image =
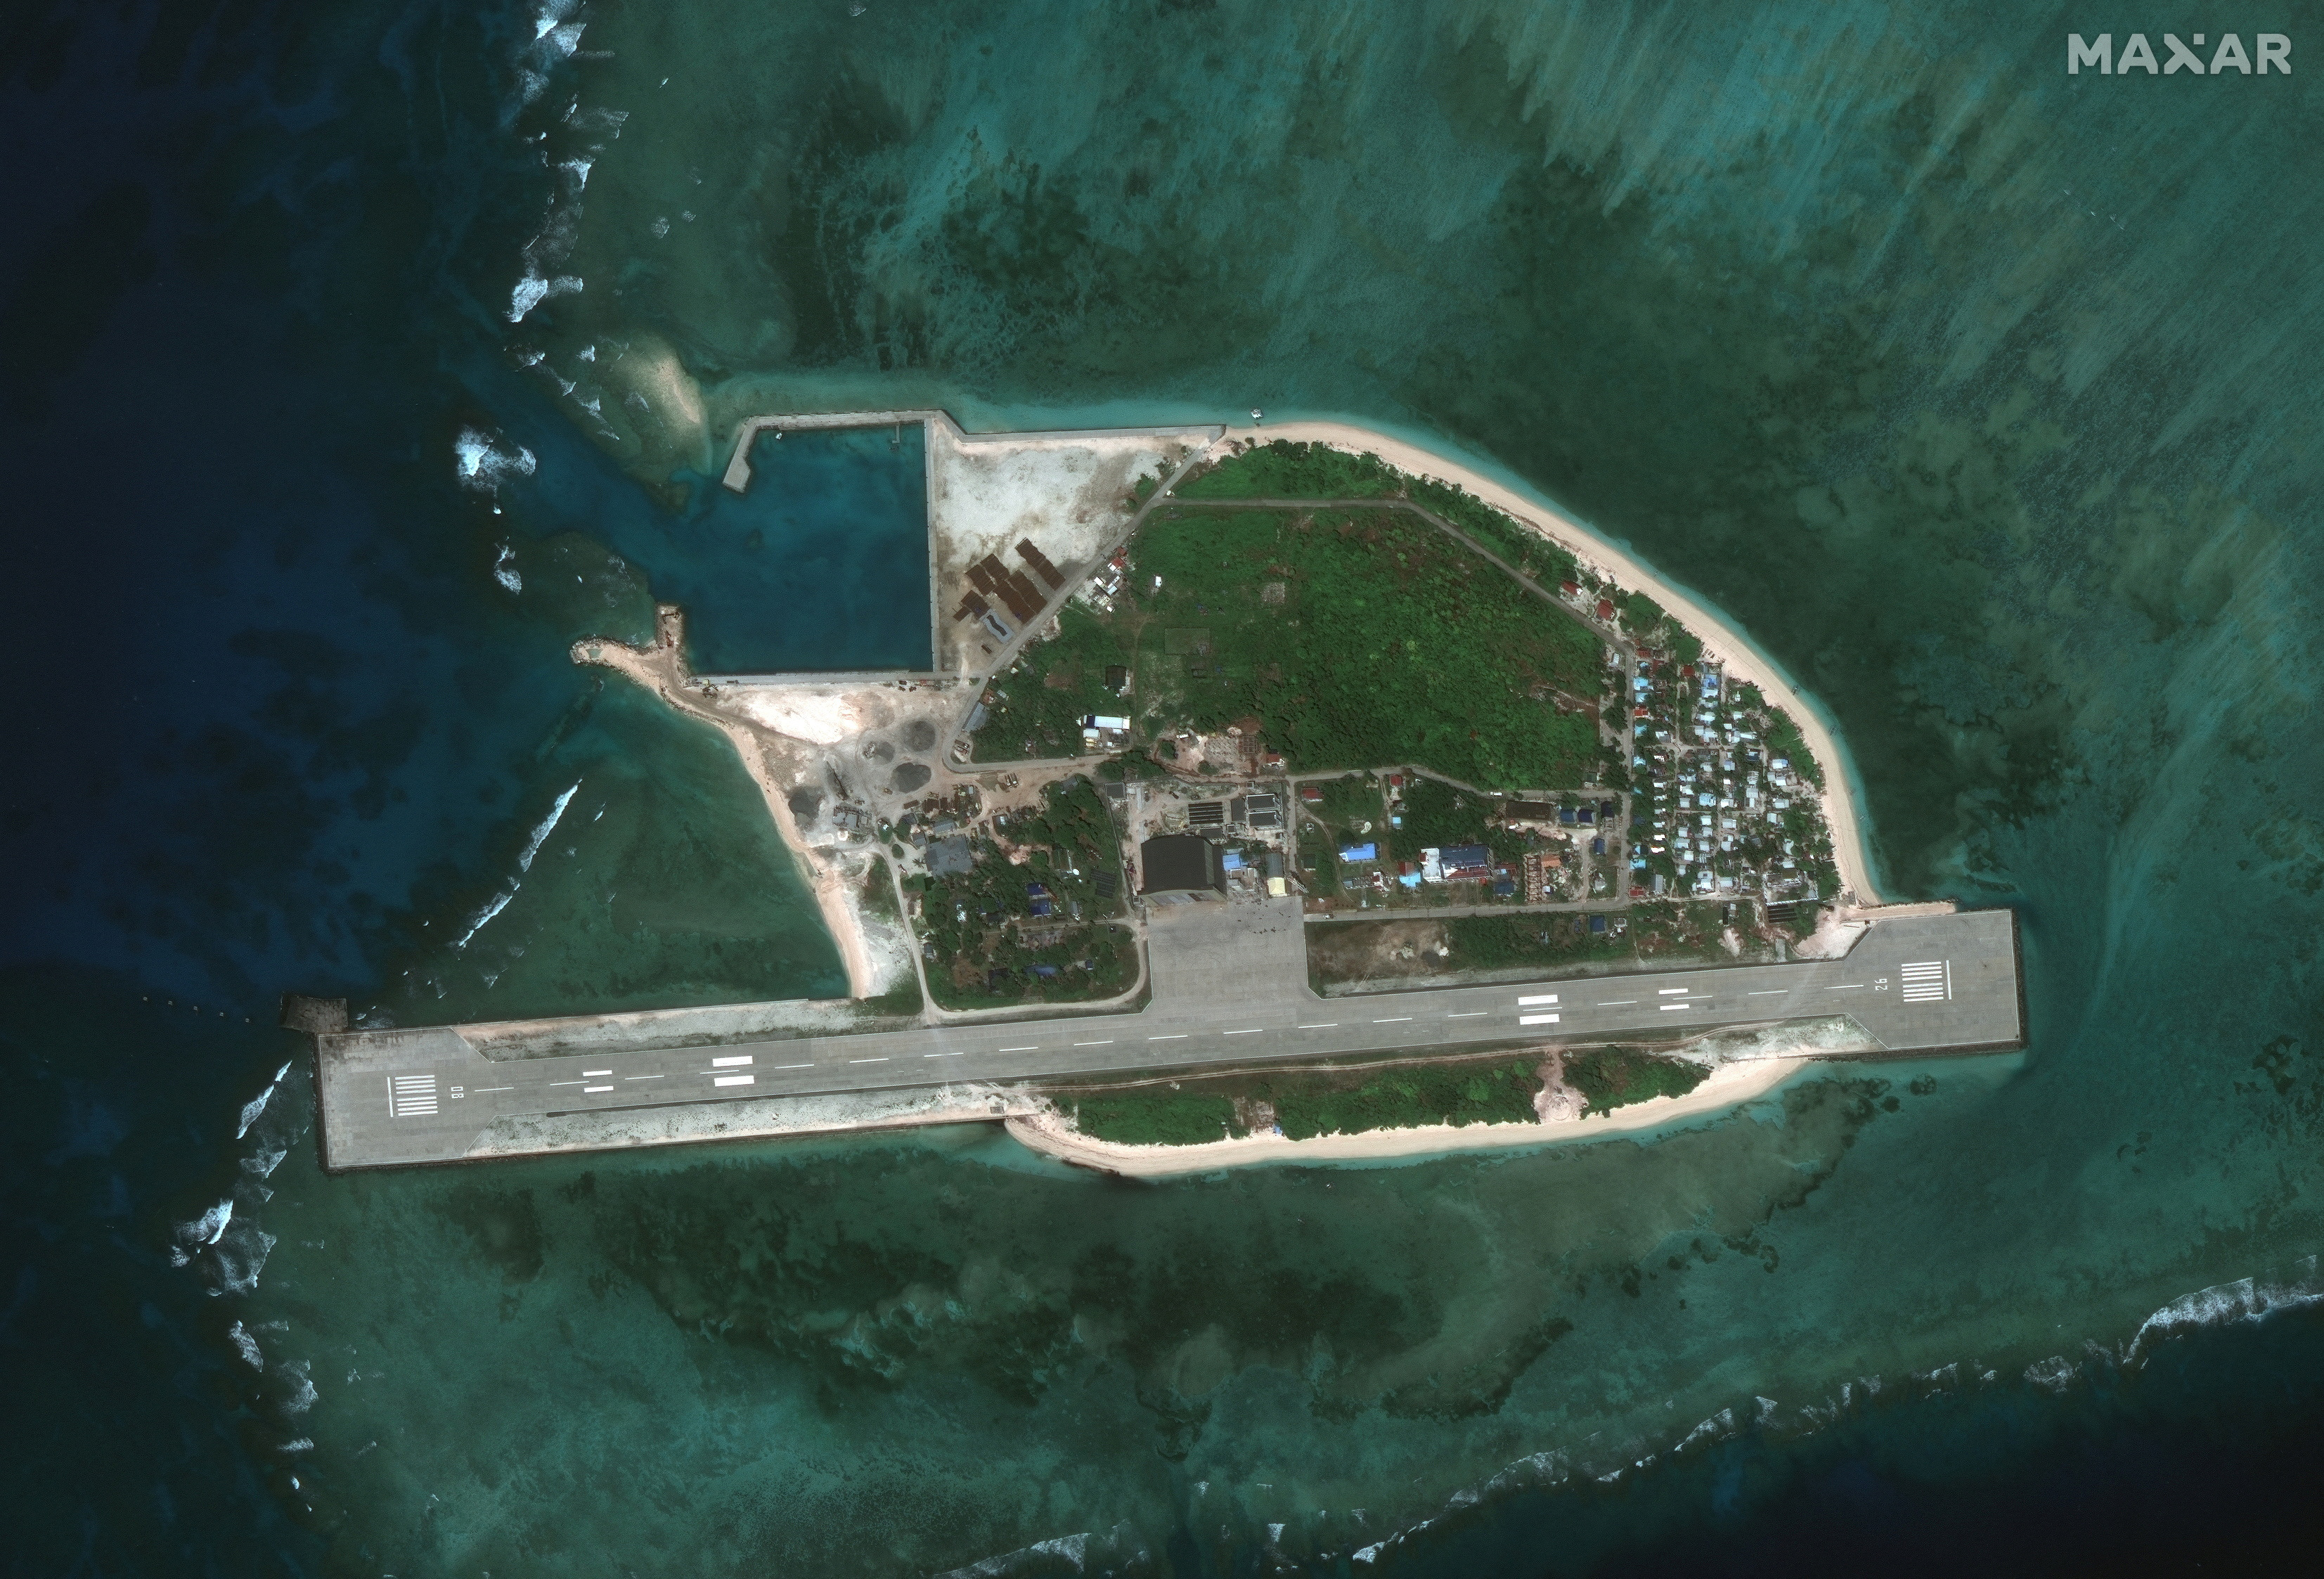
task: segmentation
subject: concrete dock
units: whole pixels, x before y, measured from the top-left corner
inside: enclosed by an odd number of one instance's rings
[[[604,1146],[620,1145],[641,1110],[760,1103],[770,1098],[1056,1081],[1074,1077],[1641,1038],[1660,1040],[1706,1029],[1849,1018],[1880,1050],[1900,1055],[2012,1048],[2024,1041],[2015,913],[2002,910],[1878,920],[1843,959],[1690,969],[1320,998],[1309,989],[1297,902],[1178,906],[1156,914],[1150,937],[1152,1002],[1140,1012],[973,1021],[906,1030],[685,1045],[666,1032],[658,1043],[562,1057],[487,1059],[471,1042],[493,1040],[478,1026],[326,1034],[317,1037],[323,1162],[333,1171],[519,1154],[529,1148],[511,1138],[558,1120],[561,1150],[589,1147],[593,1115],[602,1115]]]

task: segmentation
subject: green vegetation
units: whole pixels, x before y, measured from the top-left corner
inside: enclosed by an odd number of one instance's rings
[[[1789,715],[1781,709],[1769,708],[1766,741],[1770,758],[1788,758],[1794,774],[1820,790],[1825,785],[1822,771],[1807,748],[1798,727]]]
[[[1589,930],[1589,912],[1534,912],[1508,915],[1452,918],[1445,922],[1452,970],[1498,970],[1630,957],[1633,947],[1621,912],[1607,912],[1608,930],[1594,933]]]
[[[1666,620],[1667,614],[1661,605],[1643,592],[1634,591],[1623,596],[1618,601],[1621,622],[1625,629],[1634,636],[1644,638],[1654,633]]]
[[[1540,973],[1586,962],[1630,958],[1634,940],[1624,932],[1622,912],[1606,911],[1607,930],[1589,931],[1590,912],[1516,911],[1507,914],[1457,917],[1425,920],[1370,919],[1314,923],[1305,928],[1311,983],[1320,993],[1334,984],[1405,979],[1458,972],[1523,970]]]
[[[1207,1083],[1199,1092],[1151,1088],[1068,1100],[1077,1129],[1094,1139],[1128,1144],[1197,1144],[1245,1134],[1270,1111],[1285,1137],[1297,1140],[1324,1134],[1444,1124],[1537,1122],[1534,1100],[1541,1086],[1535,1064],[1517,1061],[1492,1066],[1476,1062],[1406,1066],[1374,1072],[1323,1070],[1231,1076]]]
[[[1120,838],[1102,799],[1089,779],[1077,777],[1047,787],[1041,809],[995,831],[1026,858],[1013,863],[992,839],[974,840],[975,865],[965,874],[931,878],[926,891],[918,931],[934,951],[928,972],[931,991],[946,1009],[1102,999],[1126,991],[1137,977],[1137,950],[1130,932],[1107,923],[1122,913],[1122,898],[1098,898],[1096,877],[1120,869]]]
[[[1488,845],[1497,861],[1517,863],[1535,843],[1530,835],[1488,824],[1491,800],[1427,777],[1408,777],[1403,791],[1403,826],[1390,830],[1388,836],[1391,854],[1397,860],[1416,860],[1425,848],[1474,844]]]
[[[1602,1113],[1619,1106],[1665,1095],[1684,1095],[1707,1078],[1707,1068],[1683,1060],[1652,1056],[1632,1048],[1610,1048],[1566,1056],[1563,1065],[1563,1084],[1586,1098],[1590,1113]]]
[[[1634,904],[1629,914],[1638,956],[1644,960],[1702,956],[1716,948],[1722,926],[1722,904],[1712,900],[1684,900],[1671,899]]]
[[[1129,669],[1134,660],[1120,626],[1077,605],[1068,604],[1059,614],[1059,636],[1028,648],[1014,669],[996,681],[986,720],[974,735],[974,759],[980,762],[1071,757],[1083,754],[1082,718],[1094,715],[1125,715],[1130,704],[1105,682],[1109,668]]]
[[[1467,492],[1443,483],[1407,476],[1369,453],[1355,457],[1319,445],[1279,441],[1259,446],[1183,484],[1175,494],[1185,499],[1314,499],[1401,498],[1429,510],[1527,576],[1550,586],[1575,578],[1578,570],[1572,556]]]
[[[1532,1103],[1540,1085],[1533,1065],[1518,1062],[1491,1067],[1471,1064],[1403,1067],[1377,1075],[1353,1089],[1333,1089],[1314,1080],[1276,1075],[1253,1083],[1252,1094],[1271,1104],[1283,1134],[1295,1140],[1323,1134],[1447,1123],[1533,1122],[1537,1117]]]
[[[1120,1144],[1161,1145],[1197,1144],[1226,1139],[1232,1131],[1234,1107],[1229,1097],[1154,1089],[1080,1100],[1071,1106],[1075,1128],[1092,1139]]]
[[[1315,785],[1322,791],[1322,801],[1306,808],[1311,814],[1342,829],[1351,829],[1359,823],[1379,823],[1386,817],[1385,803],[1379,781],[1368,774],[1351,774]]]
[[[893,882],[886,858],[874,857],[859,897],[867,914],[892,919],[898,915]]]
[[[1303,499],[1383,498],[1398,494],[1405,478],[1373,454],[1350,455],[1320,444],[1277,442],[1258,446],[1240,456],[1225,460],[1181,484],[1174,495],[1188,499]]]
[[[1425,524],[1401,516],[1235,512],[1148,521],[1135,549],[1136,564],[1117,626],[1139,628],[1136,690],[1146,716],[1176,718],[1206,734],[1250,720],[1296,770],[1410,762],[1487,788],[1591,780],[1600,756],[1595,717],[1603,651],[1598,638]]]

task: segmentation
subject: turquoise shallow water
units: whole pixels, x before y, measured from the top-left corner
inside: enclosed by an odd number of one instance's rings
[[[330,84],[346,110],[294,135],[262,115],[148,179],[193,214],[152,291],[248,273],[265,310],[122,294],[86,356],[40,318],[59,409],[103,414],[121,394],[89,368],[171,355],[177,397],[254,365],[241,410],[327,411],[263,500],[215,476],[233,440],[162,435],[141,487],[157,570],[122,599],[115,683],[154,708],[153,738],[14,812],[54,924],[12,952],[11,1050],[27,1074],[28,1188],[50,1238],[13,1322],[108,1374],[60,1289],[104,1288],[105,1342],[182,1385],[108,1400],[161,1440],[217,1441],[292,1565],[331,1571],[924,1573],[1007,1554],[1016,1572],[1332,1572],[1399,1531],[1369,1571],[1441,1574],[1670,1561],[1707,1543],[1747,1572],[1810,1559],[1800,1529],[1837,1527],[1904,1565],[1979,1539],[2144,1529],[2195,1487],[2238,1517],[2267,1517],[2266,1465],[2316,1463],[2319,1080],[2318,442],[2314,78],[2067,78],[2058,7],[1510,5],[1054,5],[522,10],[425,23],[343,13],[332,34],[244,68],[272,105]],[[1849,742],[1890,886],[2020,910],[2034,1039],[2024,1057],[1824,1071],[1730,1122],[1567,1151],[1127,1187],[1054,1169],[981,1132],[321,1179],[296,1065],[244,1136],[233,1132],[289,1052],[259,1029],[180,1030],[188,1000],[263,1016],[274,985],[337,982],[383,1000],[441,928],[466,928],[567,788],[640,771],[623,839],[527,889],[471,943],[522,942],[505,981],[540,1006],[601,1007],[631,937],[645,939],[635,993],[683,990],[676,930],[596,931],[523,902],[594,893],[615,869],[725,871],[721,937],[755,940],[760,983],[825,980],[779,876],[752,894],[744,808],[651,721],[590,696],[562,651],[719,561],[661,559],[641,530],[745,412],[924,405],[1002,427],[1328,412],[1433,437],[1535,487],[1713,599],[1818,696]],[[94,180],[87,204],[35,209],[52,280],[103,285],[142,211]],[[140,1482],[100,1524],[175,1552],[194,1537]],[[460,487],[453,434],[492,435],[496,483]],[[235,1215],[177,1268],[174,1228],[227,1199]],[[368,148],[393,149],[358,195],[328,172]],[[151,1472],[189,1508],[202,1454]],[[692,383],[616,374],[667,352]],[[2139,1551],[2215,1549],[2172,1523]],[[316,368],[377,367],[357,400]]]

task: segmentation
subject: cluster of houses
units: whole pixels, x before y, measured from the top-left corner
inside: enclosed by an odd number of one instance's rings
[[[1640,658],[1634,683],[1637,725],[1635,766],[1644,774],[1647,836],[1633,855],[1634,873],[1654,871],[1652,892],[1672,887],[1692,897],[1757,900],[1763,903],[1818,897],[1814,866],[1829,849],[1821,833],[1820,799],[1796,775],[1787,756],[1772,753],[1764,741],[1769,721],[1765,706],[1756,696],[1738,698],[1717,665],[1679,666],[1665,678],[1650,659]],[[1816,814],[1808,820],[1786,816],[1795,805]]]

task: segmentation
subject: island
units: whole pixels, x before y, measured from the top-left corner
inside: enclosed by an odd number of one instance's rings
[[[1717,1113],[1770,1090],[1812,1058],[1994,1049],[2023,1040],[2013,914],[1882,902],[1840,745],[1799,688],[1709,607],[1598,535],[1480,472],[1386,434],[1326,423],[970,435],[933,410],[759,417],[740,423],[723,485],[747,491],[759,448],[837,429],[919,424],[927,504],[929,667],[892,672],[701,674],[690,660],[687,610],[664,605],[649,643],[584,639],[572,650],[728,739],[810,885],[847,967],[850,999],[318,1035],[327,1167],[341,1168],[921,1122],[1001,1121],[1028,1144],[1079,1162],[1152,1175],[1244,1161],[1536,1142]]]

